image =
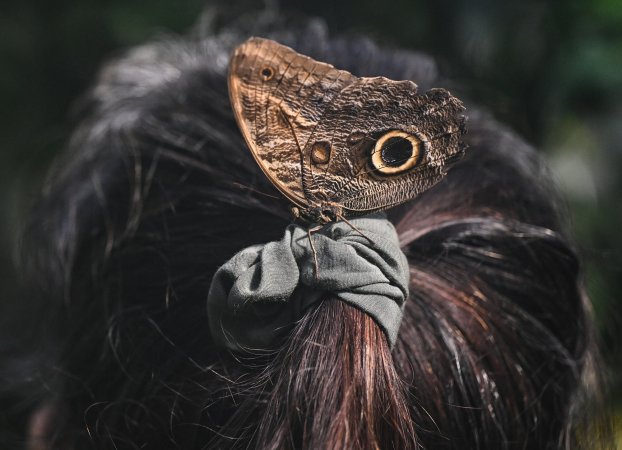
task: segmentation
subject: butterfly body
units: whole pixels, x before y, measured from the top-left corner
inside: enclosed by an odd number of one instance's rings
[[[343,213],[343,209],[339,204],[328,202],[316,204],[312,202],[308,207],[302,208],[294,206],[291,208],[292,214],[296,219],[300,218],[310,223],[323,225],[324,224],[336,221],[345,217]]]
[[[448,166],[462,154],[463,147],[459,140],[465,130],[462,103],[443,89],[433,89],[423,94],[417,94],[417,86],[411,81],[393,81],[383,77],[360,78],[325,63],[316,61],[276,42],[252,37],[236,49],[230,62],[229,91],[236,120],[256,161],[273,184],[294,204],[293,211],[307,221],[321,224],[385,209],[408,200],[442,179]]]

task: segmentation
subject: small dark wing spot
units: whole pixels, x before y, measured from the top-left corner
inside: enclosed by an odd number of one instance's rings
[[[270,67],[264,67],[261,71],[261,75],[265,81],[268,81],[274,77],[274,69],[273,69]]]
[[[331,152],[331,146],[329,142],[325,141],[318,141],[313,144],[311,150],[311,159],[314,164],[326,164],[330,160]]]
[[[349,134],[347,138],[347,143],[350,145],[354,145],[360,142],[364,139],[366,135],[364,132],[359,131],[355,131]]]

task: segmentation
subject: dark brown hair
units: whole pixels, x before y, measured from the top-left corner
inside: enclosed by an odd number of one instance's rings
[[[466,155],[440,184],[409,203],[391,211],[411,267],[411,292],[396,348],[391,352],[376,322],[358,310],[328,297],[317,307],[309,310],[274,351],[232,354],[212,345],[206,317],[206,294],[214,271],[237,251],[247,246],[279,238],[290,219],[286,204],[256,166],[236,126],[227,97],[226,64],[231,48],[250,33],[240,24],[215,34],[207,29],[186,40],[171,39],[137,48],[105,67],[95,87],[83,101],[83,119],[66,154],[54,168],[25,235],[23,267],[35,313],[34,340],[25,358],[12,362],[11,421],[26,430],[31,413],[46,406],[54,415],[43,428],[42,442],[53,448],[224,448],[491,449],[579,447],[577,435],[595,355],[588,301],[582,291],[580,263],[566,232],[548,176],[535,150],[479,109],[470,104]],[[440,85],[433,61],[422,54],[380,48],[364,38],[329,38],[320,24],[311,22],[294,32],[271,22],[269,36],[315,58],[362,75],[416,80],[421,90]],[[25,438],[5,433],[4,442],[16,449]]]

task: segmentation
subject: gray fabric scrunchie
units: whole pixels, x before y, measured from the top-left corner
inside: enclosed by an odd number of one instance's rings
[[[364,236],[344,222],[331,223],[311,235],[316,252],[319,271],[316,277],[314,258],[306,228],[295,225],[288,226],[281,240],[244,249],[219,268],[212,280],[207,301],[209,323],[212,335],[216,342],[233,350],[248,349],[266,349],[274,346],[274,341],[302,317],[306,308],[328,296],[342,300],[369,314],[383,330],[391,346],[395,343],[402,316],[403,305],[408,295],[409,267],[405,256],[400,249],[395,229],[382,213],[353,219],[351,223],[362,232]]]

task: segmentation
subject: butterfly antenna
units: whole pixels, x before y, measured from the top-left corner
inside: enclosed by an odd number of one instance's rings
[[[264,196],[276,199],[279,199],[280,197],[270,194],[261,191],[251,186],[245,185],[241,183],[237,182],[236,182],[231,183],[235,186],[248,191]]]

